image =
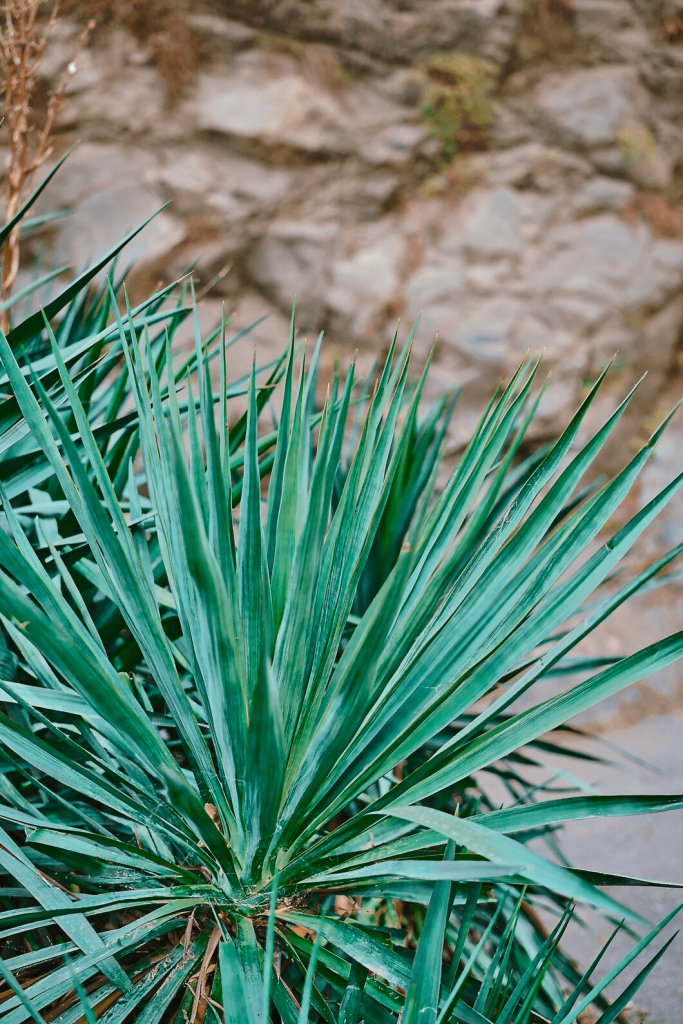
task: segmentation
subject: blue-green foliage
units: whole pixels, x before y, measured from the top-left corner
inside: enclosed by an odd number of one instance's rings
[[[602,991],[658,934],[650,931],[603,981],[581,978],[558,946],[577,902],[646,925],[604,888],[629,880],[566,868],[552,856],[551,835],[563,821],[681,809],[683,797],[568,795],[526,779],[561,747],[565,721],[682,656],[683,632],[623,659],[578,659],[572,653],[584,637],[675,559],[681,547],[602,594],[600,588],[683,481],[678,478],[612,534],[609,527],[666,425],[610,481],[585,484],[591,465],[624,413],[629,399],[581,446],[577,439],[602,377],[555,443],[524,461],[518,456],[540,398],[537,362],[528,360],[493,397],[456,465],[447,471],[442,458],[455,396],[425,408],[422,376],[410,374],[411,339],[393,345],[373,381],[356,380],[354,366],[335,370],[319,403],[319,343],[308,353],[293,328],[281,359],[231,382],[229,323],[202,339],[188,287],[168,288],[131,310],[121,281],[92,282],[118,249],[1,337],[0,478],[4,521],[0,532],[1,820],[3,1024],[33,1020],[186,1021],[218,1015],[235,1024],[330,1022],[381,1024],[529,1024],[540,1019],[569,1024],[588,1006],[600,1008],[602,1024],[614,1020],[624,1000],[608,1007]],[[514,701],[551,673],[580,676],[561,693],[515,713]],[[174,332],[189,315],[195,320],[195,349],[184,357],[173,350]],[[480,773],[496,776],[510,794],[509,806],[496,810]],[[557,915],[557,927],[544,935],[534,906]],[[261,427],[262,412],[278,408],[279,426]],[[625,992],[626,1001],[656,962],[660,950]],[[550,855],[528,845],[538,837],[548,840]]]

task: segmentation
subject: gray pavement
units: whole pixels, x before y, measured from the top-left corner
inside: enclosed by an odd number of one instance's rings
[[[568,758],[547,758],[547,763],[566,769],[605,794],[683,794],[683,662],[601,704],[573,721],[611,746],[576,740],[576,747],[612,759],[612,763],[600,764]],[[609,890],[613,896],[655,924],[683,900],[683,810],[627,818],[595,819],[570,823],[561,832],[561,848],[575,867],[681,884],[682,889],[618,887]],[[584,646],[584,653],[627,654],[680,629],[683,622],[683,587],[668,585],[630,603]],[[683,909],[651,947],[651,956],[678,927],[682,932],[638,992],[628,1019],[649,1024],[683,1024]],[[564,949],[584,968],[611,932],[610,924],[598,915],[581,910],[588,927],[571,926],[565,937]],[[570,687],[571,679],[543,681],[522,703],[527,706]],[[602,961],[608,970],[634,943],[627,935],[619,935]],[[614,997],[647,962],[645,953],[609,992]],[[612,748],[618,747],[644,763],[634,762]],[[539,852],[549,853],[544,843]]]

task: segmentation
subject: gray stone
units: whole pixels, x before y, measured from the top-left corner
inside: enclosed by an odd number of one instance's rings
[[[514,256],[519,253],[521,237],[520,222],[520,206],[515,192],[505,187],[488,192],[474,194],[464,202],[462,212],[462,237],[464,248],[474,256],[485,258],[504,256]]]
[[[92,50],[85,50],[80,56],[76,62],[69,61],[70,77],[64,94],[68,97],[88,91],[92,91],[102,87],[103,70]]]
[[[283,310],[290,309],[296,294],[299,308],[307,323],[321,318],[323,310],[323,295],[326,290],[328,275],[328,257],[337,233],[336,225],[329,223],[314,223],[306,221],[285,220],[272,223],[267,232],[254,247],[248,259],[247,270],[252,280]]]
[[[444,334],[440,335],[445,343],[451,344],[464,354],[480,361],[491,361],[505,364],[514,336],[514,329],[520,318],[524,308],[521,302],[508,298],[497,298],[480,302],[476,308],[459,318]]]
[[[188,23],[204,48],[210,55],[212,62],[218,63],[230,58],[234,53],[250,46],[256,41],[257,35],[256,31],[243,23],[208,13],[192,13],[188,15]]]
[[[506,188],[489,190],[477,190],[466,197],[455,219],[455,223],[449,222],[444,227],[439,247],[447,252],[455,253],[464,250],[476,258],[494,258],[504,256],[515,256],[519,253],[521,241],[521,211],[516,191]]]
[[[335,261],[331,265],[332,284],[326,295],[326,303],[341,321],[348,323],[352,332],[360,337],[378,330],[389,317],[397,313],[402,270],[406,252],[406,240],[402,233],[396,230],[393,224],[389,223],[366,233],[359,247],[349,256]]]
[[[620,130],[635,120],[644,101],[644,95],[635,70],[631,67],[607,66],[590,69],[579,69],[564,73],[548,75],[538,86],[535,97],[537,108],[563,141],[588,147],[604,146],[617,140]]]
[[[165,197],[154,187],[159,165],[156,156],[139,148],[115,147],[92,143],[87,143],[77,147],[39,201],[37,212],[71,207],[73,213],[57,223],[52,244],[47,252],[51,264],[70,263],[79,268],[101,256],[118,242],[124,235],[162,207]],[[185,226],[168,211],[163,211],[129,244],[121,259],[145,263],[170,253],[185,237]]]
[[[513,193],[518,211],[520,228],[523,242],[526,248],[530,242],[537,241],[543,234],[552,217],[556,214],[561,207],[556,198],[549,195],[540,195],[536,192],[528,190]]]
[[[493,122],[489,130],[489,137],[493,150],[499,150],[531,143],[534,141],[534,132],[530,126],[526,116],[526,110],[522,111],[514,108],[515,106],[499,102],[496,106]]]
[[[218,162],[212,153],[206,153],[195,147],[179,147],[167,151],[158,175],[159,181],[174,192],[189,192],[194,194],[207,195],[215,186],[218,174]]]
[[[651,46],[651,37],[645,25],[641,25],[616,32],[609,37],[609,55],[621,61],[636,64],[641,62],[643,58],[647,56]]]
[[[533,187],[542,191],[559,189],[565,182],[583,178],[591,173],[590,163],[580,157],[560,149],[545,146],[537,142],[532,142],[482,154],[475,154],[467,159],[466,170],[475,180],[481,176],[491,186],[511,186],[517,188]]]
[[[343,113],[333,99],[302,76],[292,73],[276,77],[264,77],[248,68],[237,74],[214,73],[201,75],[194,96],[186,107],[195,115],[198,128],[250,139],[273,145],[283,142],[301,149],[317,150],[338,145],[338,121],[343,118]]]
[[[228,230],[222,233],[219,232],[209,241],[188,231],[187,242],[168,259],[164,261],[165,277],[170,280],[178,280],[191,271],[200,292],[212,283],[211,292],[211,300],[227,296],[234,302],[236,289],[244,286],[233,270],[243,254],[244,240],[228,224]]]
[[[638,363],[644,370],[662,368],[668,372],[671,367],[675,365],[677,358],[677,351],[683,329],[683,296],[679,295],[646,321],[642,328],[639,344]]]
[[[277,202],[283,198],[291,184],[291,174],[285,169],[269,167],[255,161],[243,160],[231,154],[229,160],[221,162],[219,181],[214,183],[214,202],[221,193],[228,192],[240,198],[259,204],[260,210]]]
[[[479,367],[472,367],[472,359],[464,359],[462,354],[452,343],[455,327],[462,314],[462,302],[452,302],[433,303],[423,308],[418,308],[414,313],[408,309],[405,310],[406,323],[412,325],[419,317],[419,323],[414,345],[416,354],[423,358],[428,354],[436,341],[436,352],[441,363],[445,363],[458,373],[457,379],[450,378],[449,384],[457,383],[462,385],[463,379],[460,375],[461,371],[468,369],[472,372],[467,378],[471,383],[478,382],[477,376]],[[488,382],[482,382],[484,388],[488,387]]]
[[[482,384],[485,390],[494,384],[503,367],[507,364],[510,351],[514,349],[516,330],[524,310],[523,303],[508,297],[483,299],[476,303],[463,299],[458,302],[457,297],[449,302],[435,303],[426,308],[421,318],[419,333],[423,345],[428,344],[438,335],[438,350],[442,358],[446,358],[446,352],[451,352],[457,361],[456,365],[464,367],[474,365],[483,376]]]
[[[602,53],[610,60],[618,60],[635,64],[644,56],[651,47],[651,39],[643,19],[639,18],[629,0],[571,0],[573,19],[573,29],[576,35],[599,44]]]
[[[59,126],[68,126],[75,123],[86,124],[97,120],[104,125],[109,133],[119,130],[135,135],[153,132],[157,138],[183,136],[187,131],[166,108],[165,87],[159,74],[155,68],[142,66],[130,67],[112,76],[103,77],[100,89],[87,88],[68,96],[57,122]],[[78,87],[78,75],[73,81]]]
[[[605,33],[619,32],[632,28],[638,24],[634,11],[627,0],[571,0],[571,8],[574,15],[574,29],[579,35],[604,40]]]
[[[78,145],[68,158],[38,202],[38,209],[42,212],[75,205],[85,198],[126,181],[137,181],[144,185],[155,184],[160,164],[156,154],[138,146],[112,145],[96,142],[85,142]]]
[[[623,148],[617,145],[603,147],[593,150],[590,155],[591,160],[596,169],[607,175],[624,176],[626,171]]]
[[[623,357],[630,362],[638,348],[638,330],[621,319],[612,315],[606,319],[604,323],[591,333],[589,343],[584,342],[581,347],[587,357],[587,364],[594,370],[604,368],[615,356],[619,358]],[[602,399],[602,406],[598,405],[597,412],[602,420],[614,407],[606,394]]]
[[[49,36],[45,50],[41,59],[38,63],[37,76],[53,86],[67,73],[66,95],[70,95],[85,89],[94,89],[100,86],[106,71],[103,61],[89,48],[84,49],[76,64],[72,67],[78,44],[78,39],[82,26],[69,19],[60,17],[54,24]]]
[[[393,102],[400,103],[410,107],[416,106],[420,101],[424,87],[424,76],[418,70],[401,68],[388,76],[381,83],[382,90]]]
[[[272,167],[227,151],[196,145],[192,147],[174,147],[164,152],[162,166],[158,173],[158,180],[174,195],[180,198],[184,195],[191,197],[193,206],[204,205],[223,214],[229,220],[249,215],[257,209],[260,213],[282,200],[291,184],[291,173],[285,169]]]
[[[421,124],[402,123],[389,126],[385,129],[381,130],[366,142],[362,143],[358,148],[358,155],[367,162],[374,165],[395,164],[405,163],[412,158],[417,148],[427,138],[425,126]]]
[[[411,277],[404,289],[405,307],[411,318],[439,303],[449,302],[465,293],[465,280],[463,262],[458,257],[449,260],[443,259],[439,262],[426,263]]]
[[[502,0],[422,0],[417,4],[396,2],[391,0],[317,0],[313,3],[293,3],[288,0],[219,0],[218,9],[232,17],[303,39],[325,39],[352,50],[360,50],[375,57],[391,61],[409,61],[438,50],[446,51],[460,48],[465,52],[482,52],[493,48],[492,56],[500,56],[500,19],[516,24],[516,17],[507,15]],[[503,40],[510,42],[511,32],[507,25],[503,26]],[[487,47],[490,36],[491,46]]]
[[[642,508],[681,472],[681,453],[683,449],[683,433],[679,422],[674,421],[658,443],[640,478],[639,504]],[[681,542],[681,519],[683,515],[683,497],[679,490],[663,513],[657,519],[648,533],[648,546],[657,548],[661,551],[669,550]],[[663,416],[664,409],[657,411]]]
[[[672,179],[673,169],[673,161],[656,142],[650,130],[644,127],[640,127],[624,134],[622,145],[624,170],[630,179],[643,188],[656,189],[667,187]]]
[[[77,269],[89,264],[115,246],[127,232],[134,228],[162,206],[162,197],[153,189],[135,182],[127,181],[92,195],[79,204],[72,214],[59,223],[54,244],[50,252],[51,261],[57,264],[72,263]],[[142,264],[169,254],[186,237],[184,224],[165,211],[152,220],[143,231],[132,240],[124,250],[121,258],[124,264],[130,262]]]
[[[604,302],[581,295],[556,295],[549,299],[542,308],[542,316],[545,322],[555,329],[570,331],[575,338],[579,332],[592,329],[599,325],[609,314],[609,309]]]
[[[268,146],[286,146],[292,149],[320,153],[348,153],[365,148],[372,163],[404,161],[424,136],[423,126],[404,122],[408,115],[404,108],[392,103],[377,90],[360,82],[346,89],[343,96],[307,76],[293,59],[282,57],[275,67],[269,66],[263,53],[250,51],[235,58],[229,71],[203,73],[199,76],[194,95],[183,105],[185,115],[192,118],[200,129],[219,133]]]
[[[402,180],[395,174],[389,173],[379,173],[373,174],[364,169],[355,179],[349,175],[346,182],[350,187],[348,193],[349,200],[360,219],[365,220],[375,220],[398,193]]]
[[[585,182],[574,195],[573,205],[576,213],[585,215],[610,210],[620,210],[633,198],[634,188],[630,183],[616,179],[602,176],[593,178]]]
[[[624,294],[626,304],[630,307],[658,308],[673,293],[683,286],[683,242],[656,240],[651,246],[640,271],[628,285]]]
[[[468,264],[466,268],[466,279],[468,285],[478,291],[498,291],[501,287],[512,274],[514,263],[509,259],[503,258],[482,263]]]
[[[526,143],[483,154],[473,154],[466,159],[466,174],[476,180],[481,179],[488,185],[501,185],[517,187],[529,181],[544,152],[544,147],[537,143]]]
[[[346,159],[341,166],[336,163],[299,172],[295,179],[296,195],[300,202],[299,208],[303,217],[318,218],[322,209],[332,217],[348,225],[353,232],[352,225],[358,221],[372,222],[381,218],[397,197],[401,184],[400,175],[383,170],[370,170],[364,162]]]
[[[562,343],[566,337],[565,333],[549,329],[547,321],[544,317],[536,315],[532,312],[523,312],[517,323],[508,355],[508,366],[516,358],[520,361],[526,352],[530,351],[537,354],[544,353],[544,362],[551,365],[556,362],[564,347]]]
[[[612,215],[603,215],[556,228],[547,235],[544,249],[538,254],[529,284],[533,290],[545,294],[555,292],[576,294],[605,304],[618,303],[620,295],[642,271],[647,259],[649,234],[643,225],[630,226]]]

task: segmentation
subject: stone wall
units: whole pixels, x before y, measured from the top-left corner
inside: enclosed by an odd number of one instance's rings
[[[75,211],[39,241],[49,263],[81,264],[110,246],[127,229],[168,199],[172,203],[129,248],[139,288],[178,275],[192,265],[204,286],[230,264],[204,300],[208,320],[224,300],[241,322],[270,311],[274,316],[258,331],[262,348],[279,342],[296,291],[300,325],[306,332],[325,328],[335,348],[373,352],[386,343],[399,316],[405,326],[422,312],[416,351],[425,357],[437,332],[434,386],[468,382],[472,409],[530,347],[543,350],[554,380],[544,402],[541,430],[551,430],[603,363],[617,351],[617,389],[646,367],[651,372],[640,409],[651,413],[678,373],[683,309],[683,2],[675,0],[217,0],[192,6],[187,18],[199,55],[193,83],[172,106],[150,49],[116,25],[97,33],[73,80],[59,126],[59,148],[81,139],[45,202]],[[62,20],[44,66],[50,78],[70,60],[77,24]],[[427,100],[432,86],[455,96],[456,118],[449,138]],[[482,67],[489,77],[481,97],[469,97]],[[443,73],[444,55],[459,54],[455,74]]]

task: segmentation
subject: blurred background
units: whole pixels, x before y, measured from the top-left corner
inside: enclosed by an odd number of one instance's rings
[[[492,389],[529,350],[543,350],[551,378],[532,439],[535,445],[556,434],[605,363],[616,354],[614,369],[587,430],[606,414],[645,370],[649,372],[601,469],[616,469],[681,395],[683,382],[683,2],[676,0],[65,0],[40,69],[43,101],[70,63],[84,22],[98,21],[72,75],[54,134],[57,157],[81,140],[41,202],[43,212],[70,208],[72,215],[48,224],[23,244],[19,287],[40,267],[84,266],[169,199],[171,203],[126,250],[133,296],[195,268],[205,329],[217,324],[224,304],[239,328],[267,314],[253,335],[261,360],[282,351],[295,292],[301,333],[326,332],[328,361],[358,351],[364,368],[386,347],[399,319],[404,333],[421,313],[415,352],[424,361],[437,335],[431,389],[465,386],[450,445],[456,454]],[[616,792],[683,791],[680,750],[683,680],[673,672],[608,703],[587,724],[660,768],[632,764],[631,774],[589,763],[584,779]],[[579,830],[568,830],[567,850],[581,866],[680,880],[681,828],[667,817],[643,819],[587,850]],[[600,637],[608,653],[621,654],[681,627],[682,590],[676,582],[641,599]],[[679,1024],[683,1017],[683,977],[674,952],[638,996],[651,1024]],[[674,422],[632,497],[629,515],[683,467],[683,414]],[[644,557],[681,540],[681,502],[657,521]],[[651,918],[664,913],[678,898],[670,889],[646,901],[636,888],[627,897]],[[585,962],[593,939],[578,934],[573,949]],[[232,357],[249,366],[251,344]]]
[[[324,330],[334,348],[375,352],[387,343],[400,316],[404,331],[422,311],[416,351],[425,357],[438,331],[433,386],[467,385],[464,407],[474,409],[529,348],[542,349],[553,378],[537,431],[551,433],[604,363],[617,352],[613,387],[621,391],[646,368],[650,374],[638,410],[655,416],[679,373],[683,316],[683,3],[672,0],[165,0],[65,0],[40,70],[47,90],[72,59],[81,24],[93,15],[98,22],[68,87],[56,127],[57,155],[78,139],[81,143],[45,196],[45,208],[71,207],[74,213],[25,247],[25,273],[38,252],[47,265],[85,264],[168,199],[172,204],[127,250],[137,291],[180,275],[192,265],[201,285],[231,267],[207,295],[207,320],[223,302],[244,321],[271,313],[259,341],[279,347],[295,291],[302,332]],[[471,424],[461,412],[459,423],[465,437]]]

